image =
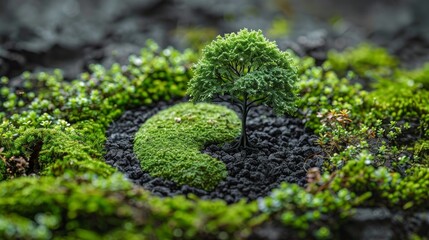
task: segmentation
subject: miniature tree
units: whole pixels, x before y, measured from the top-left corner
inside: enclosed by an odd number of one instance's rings
[[[296,98],[295,85],[297,78],[296,70],[291,65],[291,59],[288,53],[279,50],[275,42],[271,42],[264,37],[261,31],[243,29],[237,33],[227,34],[223,37],[219,36],[203,49],[202,56],[194,68],[194,75],[189,84],[188,92],[193,102],[210,101],[227,101],[240,108],[242,126],[240,139],[233,147],[240,148],[251,148],[246,131],[246,120],[250,109],[258,104],[264,104],[273,108],[276,113],[280,114],[289,113],[295,110],[295,102]]]

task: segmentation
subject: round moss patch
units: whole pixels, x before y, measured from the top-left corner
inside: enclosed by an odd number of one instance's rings
[[[141,163],[142,170],[149,172],[153,177],[160,177],[171,180],[181,185],[185,184],[207,190],[211,190],[223,179],[227,176],[227,172],[225,164],[219,160],[200,152],[205,145],[215,143],[223,143],[234,140],[240,133],[240,122],[237,114],[233,111],[223,106],[205,103],[194,104],[192,103],[181,103],[160,112],[146,121],[135,135],[134,151]]]

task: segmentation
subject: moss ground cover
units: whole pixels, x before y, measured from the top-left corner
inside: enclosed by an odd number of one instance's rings
[[[145,122],[135,136],[135,140],[134,151],[141,162],[142,169],[154,176],[158,176],[175,181],[180,184],[184,184],[209,190],[213,188],[223,179],[228,175],[224,163],[206,154],[200,153],[201,149],[206,145],[210,143],[222,143],[233,140],[238,136],[240,129],[240,122],[235,112],[222,106],[204,103],[197,104],[187,103],[182,103],[169,108],[158,113]]]
[[[276,222],[283,228],[291,230],[291,237],[306,239],[312,238],[325,239],[338,238],[342,222],[350,216],[357,207],[384,207],[409,213],[428,210],[428,198],[426,190],[429,186],[428,159],[429,152],[427,66],[411,70],[401,69],[394,58],[371,47],[365,46],[330,55],[324,64],[316,66],[311,58],[294,58],[300,67],[298,92],[302,98],[298,104],[302,117],[310,128],[320,134],[318,141],[326,153],[326,163],[321,178],[306,189],[290,184],[284,184],[267,197],[257,202],[244,202],[228,205],[221,201],[208,201],[182,196],[164,199],[152,196],[145,190],[133,185],[103,161],[104,130],[125,109],[164,99],[183,96],[192,73],[188,68],[197,59],[193,51],[180,52],[171,48],[162,50],[151,42],[139,56],[130,57],[130,62],[127,66],[113,65],[109,70],[95,64],[76,81],[64,81],[59,70],[53,73],[22,74],[20,86],[11,85],[6,77],[0,80],[0,178],[0,237],[4,239],[76,239],[113,238],[142,239],[146,238],[171,239],[242,239],[251,236],[254,230],[268,222]],[[361,78],[367,78],[372,84],[364,89],[358,84],[350,84]],[[347,68],[334,63],[341,58],[349,59]],[[381,57],[370,58],[375,54]]]
[[[3,182],[0,200],[0,234],[3,239],[14,239],[18,238],[27,239],[124,239],[189,239],[224,238],[234,239],[248,236],[251,224],[256,224],[258,219],[252,219],[257,211],[256,203],[246,204],[244,201],[228,207],[221,201],[204,201],[197,199],[186,199],[182,196],[172,199],[168,198],[164,199],[151,197],[149,193],[140,188],[136,188],[118,172],[108,177],[101,178],[93,174],[89,174],[77,178],[70,175],[66,175],[60,178],[51,177],[31,178],[20,178],[13,181]]]

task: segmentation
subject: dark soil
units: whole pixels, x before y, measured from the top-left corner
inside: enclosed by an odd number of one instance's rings
[[[107,131],[106,152],[105,158],[107,163],[115,167],[126,175],[131,181],[144,187],[155,195],[162,196],[172,196],[182,194],[194,194],[204,199],[223,199],[228,203],[236,202],[243,198],[253,200],[267,195],[282,182],[296,183],[301,186],[306,185],[306,170],[312,167],[320,167],[323,162],[322,150],[313,142],[318,138],[304,127],[301,119],[288,116],[275,116],[268,107],[259,106],[249,112],[248,125],[249,140],[255,145],[256,150],[239,151],[231,148],[232,142],[221,146],[211,145],[201,151],[222,161],[227,165],[228,177],[223,181],[211,192],[185,185],[181,186],[171,181],[160,178],[151,177],[147,172],[142,171],[139,161],[133,153],[133,147],[134,135],[145,121],[159,111],[168,107],[176,102],[160,102],[155,105],[148,107],[143,107],[125,112],[122,117],[112,124]]]

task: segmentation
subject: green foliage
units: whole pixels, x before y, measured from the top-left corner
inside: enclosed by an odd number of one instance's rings
[[[358,195],[371,195],[371,198],[366,200],[366,205],[373,206],[383,205],[395,209],[409,210],[413,209],[414,211],[422,209],[427,209],[427,195],[426,190],[429,185],[429,169],[426,167],[414,167],[407,170],[407,174],[404,176],[396,172],[392,172],[383,167],[374,168],[367,160],[367,158],[361,158],[361,159],[349,162],[339,171],[331,183],[333,190],[348,189]]]
[[[212,42],[203,49],[203,54],[194,69],[194,75],[189,84],[188,92],[193,101],[208,101],[219,96],[227,95],[235,98],[242,105],[251,100],[258,100],[272,107],[279,113],[289,112],[294,109],[295,93],[295,86],[294,85],[297,80],[296,71],[291,65],[291,60],[288,53],[280,51],[275,43],[267,40],[263,35],[261,31],[250,31],[244,29],[237,33],[226,34],[224,37],[218,36],[216,40]]]
[[[401,206],[405,210],[412,209],[410,208],[417,209],[422,208],[427,210],[427,202],[428,198],[427,194],[427,190],[429,187],[429,169],[424,167],[415,167],[407,170],[407,175],[398,183],[393,185],[392,189],[387,197],[390,205],[397,206]]]
[[[56,162],[48,168],[59,174],[70,167],[82,169],[108,169],[104,174],[108,174],[110,168],[102,165],[103,147],[105,139],[104,133],[108,124],[115,118],[121,114],[124,109],[164,99],[168,100],[174,97],[184,95],[191,74],[188,67],[195,58],[196,54],[188,50],[182,53],[172,48],[162,50],[153,42],[149,41],[147,45],[141,52],[141,56],[131,56],[129,65],[123,66],[114,64],[110,69],[106,69],[100,65],[91,65],[89,73],[83,73],[79,79],[71,81],[64,81],[61,71],[57,70],[51,73],[42,72],[37,74],[23,73],[21,77],[22,86],[18,88],[9,86],[9,80],[3,76],[0,82],[0,99],[5,101],[0,105],[0,147],[4,148],[3,155],[8,159],[26,157],[27,161],[33,151],[32,147],[38,146],[37,141],[48,140],[48,144],[43,144],[44,149],[53,149],[42,153],[47,162]],[[92,161],[81,161],[86,158]],[[101,172],[105,170],[96,170]]]
[[[334,231],[339,231],[335,228],[340,225],[341,221],[352,215],[354,206],[362,203],[369,197],[365,195],[357,197],[355,194],[346,189],[342,189],[338,191],[321,191],[313,194],[305,191],[306,190],[295,184],[282,183],[280,187],[276,189],[266,198],[259,200],[258,204],[261,211],[270,215],[270,219],[280,222],[293,230],[292,235],[288,237],[303,239],[315,238],[320,239],[332,239]],[[336,222],[331,222],[334,218]]]
[[[350,81],[346,78],[339,78],[335,72],[331,71],[325,72],[322,68],[309,65],[310,67],[301,70],[300,80],[297,85],[301,96],[299,102],[299,106],[304,114],[308,126],[312,128],[317,132],[320,132],[322,125],[320,117],[332,111],[338,112],[347,111],[350,113],[360,112],[363,107],[364,102],[363,100],[368,93],[362,89],[362,86],[358,84],[350,84]],[[353,115],[353,117],[359,117],[359,115]]]
[[[330,170],[342,167],[346,161],[358,158],[361,151],[369,151],[373,156],[372,165],[377,166],[386,166],[398,170],[409,167],[408,149],[415,144],[410,142],[405,146],[398,145],[397,140],[410,132],[410,123],[418,123],[421,137],[427,134],[429,121],[428,114],[428,93],[422,86],[410,77],[420,76],[424,70],[403,71],[395,69],[394,58],[388,55],[386,51],[381,49],[375,49],[367,45],[363,45],[354,49],[350,49],[336,56],[332,55],[323,65],[323,68],[315,67],[309,59],[295,60],[299,62],[300,81],[297,86],[302,97],[299,105],[303,113],[307,125],[320,134],[319,143],[330,158],[327,165]],[[361,84],[351,84],[350,81],[369,77],[376,82],[373,86],[374,91],[368,92],[362,89]],[[332,67],[331,62],[343,61],[351,66],[347,68]],[[354,70],[358,73],[349,72],[345,74],[345,70]],[[338,75],[345,75],[342,79]]]
[[[113,173],[113,168],[105,163],[105,162],[98,159],[94,159],[90,156],[95,156],[100,155],[91,148],[73,139],[69,136],[59,131],[51,129],[32,129],[30,128],[22,133],[15,141],[16,150],[15,155],[22,154],[29,163],[28,169],[26,169],[26,174],[34,173],[44,175],[48,175],[59,176],[63,174],[67,171],[71,171],[74,173],[86,173],[90,172],[95,173],[101,176],[107,176]]]
[[[374,74],[381,75],[387,75],[391,74],[393,69],[398,65],[398,61],[387,52],[386,49],[376,47],[366,43],[353,48],[350,48],[341,53],[336,51],[329,51],[328,54],[327,60],[324,64],[324,68],[332,69],[339,73],[343,75],[349,70],[353,71],[362,77],[373,77]]]
[[[291,31],[291,22],[286,19],[281,17],[276,17],[272,22],[270,27],[267,31],[267,35],[272,38],[278,38],[287,36]]]
[[[126,197],[127,193],[123,190],[131,189],[131,183],[126,181],[121,174],[116,174],[111,177],[105,178],[98,178],[93,175],[88,175],[81,177],[74,177],[66,175],[62,177],[55,178],[51,177],[31,178],[20,178],[13,181],[8,181],[1,183],[4,190],[1,194],[0,207],[2,213],[15,213],[37,222],[47,228],[52,234],[56,231],[75,231],[77,227],[109,231],[108,225],[115,223],[121,225],[121,213],[126,214],[129,210],[127,206],[117,206],[121,201],[121,197]],[[52,219],[51,224],[38,220],[42,216],[48,216]],[[104,218],[102,222],[95,220]],[[116,191],[117,197],[113,195]],[[114,219],[115,214],[118,218]]]
[[[427,208],[427,194],[423,193],[429,183],[426,146],[428,123],[427,117],[429,96],[425,87],[425,67],[414,70],[398,70],[394,59],[383,50],[362,46],[355,49],[350,49],[343,53],[331,54],[322,67],[316,67],[311,59],[295,59],[299,65],[300,80],[298,84],[299,91],[302,96],[299,106],[302,110],[303,116],[308,126],[320,134],[318,141],[326,156],[324,177],[309,189],[315,194],[337,193],[342,190],[346,190],[354,196],[350,199],[366,199],[365,201],[338,205],[339,210],[364,206],[371,207],[386,206],[391,209],[417,211]],[[337,232],[331,223],[303,220],[308,223],[307,234],[293,221],[286,223],[302,234],[299,238],[311,237],[318,238],[316,231],[326,226],[334,237]],[[301,207],[297,204],[290,204],[274,216],[278,221],[282,221],[282,214],[295,219],[301,218],[297,212],[302,214],[309,211],[306,201],[301,200]],[[370,92],[363,90],[361,85],[349,83],[364,78],[370,78],[374,83]],[[419,142],[409,142],[398,144],[399,139],[414,133]],[[411,129],[410,123],[418,125],[417,129]]]
[[[414,157],[419,159],[425,166],[429,166],[429,140],[418,140],[413,147],[414,155]]]
[[[279,114],[290,113],[295,110],[296,90],[295,84],[297,80],[296,69],[291,65],[293,61],[288,52],[284,52],[279,50],[275,42],[271,42],[264,37],[261,31],[251,31],[244,29],[236,33],[225,34],[224,37],[219,36],[203,49],[202,56],[194,68],[194,75],[189,83],[188,93],[193,102],[210,101],[214,100],[228,101],[237,106],[241,112],[241,120],[242,126],[240,138],[235,147],[249,148],[251,144],[248,140],[246,129],[246,121],[249,110],[257,104],[260,103],[270,106]]]
[[[398,173],[389,171],[386,167],[372,167],[369,153],[362,153],[359,159],[348,161],[343,168],[330,175],[325,173],[319,181],[310,184],[306,190],[294,184],[288,184],[284,183],[267,197],[258,201],[258,205],[262,212],[269,214],[269,220],[280,222],[292,229],[297,238],[302,239],[314,238],[319,239],[327,239],[338,238],[341,222],[351,216],[354,208],[364,206],[368,207],[387,206],[391,209],[415,211],[427,208],[427,195],[426,190],[429,185],[429,168],[413,168],[409,170],[407,176],[403,177]]]
[[[77,141],[82,145],[86,146],[87,149],[91,149],[91,152],[88,154],[93,158],[103,159],[104,147],[106,138],[105,133],[105,129],[102,125],[91,120],[85,120],[77,123],[73,124],[73,128],[76,135],[70,135],[73,139]]]
[[[411,79],[401,76],[397,76],[394,80],[380,79],[375,86],[375,90],[368,97],[368,101],[371,107],[377,109],[375,112],[379,118],[383,117],[389,120],[419,121],[419,126],[420,134],[429,137],[429,90],[423,89],[421,84],[415,84]]]
[[[233,140],[238,134],[240,125],[237,115],[233,111],[221,106],[210,104],[202,104],[182,103],[169,108],[160,112],[145,122],[136,134],[134,146],[134,151],[141,162],[142,169],[147,171],[153,176],[161,177],[172,180],[180,184],[184,184],[209,190],[214,188],[227,174],[225,165],[220,161],[200,152],[205,145],[212,143],[221,143]]]
[[[429,90],[429,63],[425,63],[421,68],[410,70],[398,70],[397,73],[397,77],[401,77],[406,78],[409,85],[411,85],[424,88],[424,89]]]
[[[185,94],[190,72],[188,66],[197,54],[191,51],[180,52],[172,48],[162,50],[153,42],[149,41],[139,56],[129,56],[130,63],[123,67],[118,64],[113,64],[111,68],[107,69],[100,65],[91,65],[89,73],[83,73],[79,79],[70,82],[64,81],[61,71],[57,70],[50,74],[44,72],[36,74],[24,73],[22,77],[24,89],[7,89],[4,84],[0,84],[1,94],[6,100],[0,108],[2,115],[15,118],[19,124],[36,125],[35,118],[46,113],[54,119],[61,119],[71,123],[87,120],[92,120],[107,126],[114,118],[120,115],[123,109],[143,104],[149,104],[153,101],[168,100],[176,96],[181,96]],[[15,112],[19,115],[13,117]]]
[[[96,238],[111,239],[121,238],[126,235],[128,239],[201,239],[213,238],[240,239],[245,237],[249,234],[251,226],[258,223],[253,218],[257,212],[257,207],[255,203],[248,204],[241,202],[228,206],[222,201],[205,201],[197,199],[190,200],[180,197],[163,199],[150,196],[148,192],[135,187],[120,174],[114,174],[104,179],[90,174],[78,177],[72,177],[66,174],[62,177],[20,178],[15,180],[0,183],[0,213],[0,238],[5,239],[14,239],[21,237],[28,239],[49,239],[54,236],[63,239],[92,239]],[[7,216],[8,225],[3,224]]]
[[[17,239],[26,239],[43,240],[52,238],[52,233],[48,227],[44,225],[32,220],[13,213],[4,215],[0,213],[0,236],[4,239],[8,240]],[[38,217],[39,221],[45,221],[46,216],[41,213]]]

